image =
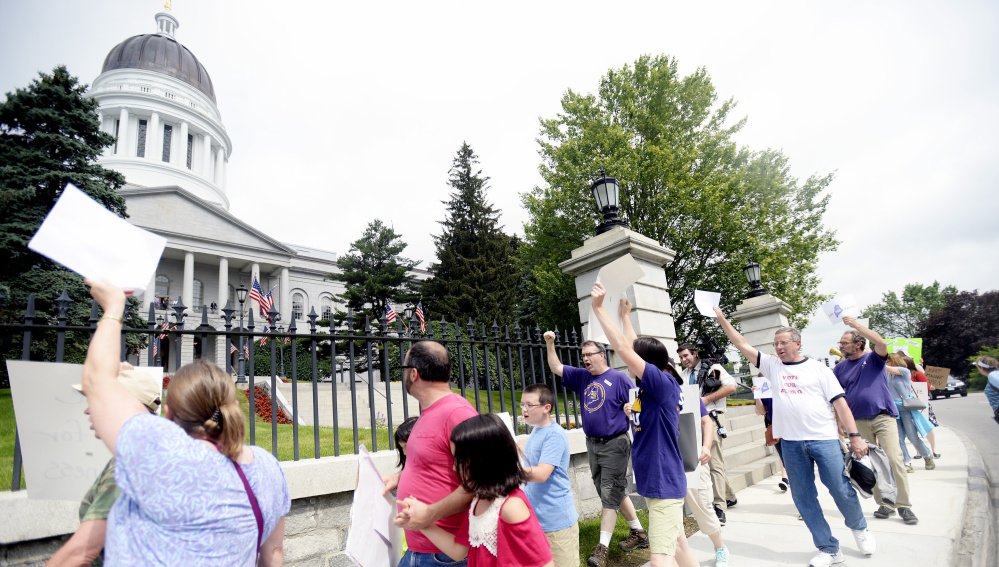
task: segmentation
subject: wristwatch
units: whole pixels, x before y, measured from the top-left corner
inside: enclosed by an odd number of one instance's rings
[[[852,438],[855,437],[861,437],[861,434],[858,432],[850,432],[849,434],[848,432],[848,437]]]

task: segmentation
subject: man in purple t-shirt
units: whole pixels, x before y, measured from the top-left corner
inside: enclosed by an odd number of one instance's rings
[[[903,461],[896,419],[898,412],[889,389],[885,368],[888,351],[886,341],[876,332],[870,329],[853,317],[845,316],[842,321],[852,329],[842,335],[839,346],[844,358],[834,369],[834,373],[845,391],[847,401],[856,421],[858,430],[865,439],[880,446],[887,454],[897,487],[897,501],[893,503],[883,500],[879,490],[875,486],[874,495],[879,507],[874,513],[874,518],[885,519],[895,514],[896,509],[905,523],[910,525],[918,523],[918,519],[912,511],[906,472]],[[864,352],[867,341],[871,343],[872,351]]]
[[[629,391],[636,386],[625,373],[609,367],[605,346],[592,340],[582,343],[582,359],[585,369],[561,364],[554,345],[555,335],[550,330],[544,334],[547,348],[547,360],[552,372],[563,379],[563,385],[576,393],[583,405],[583,423],[591,475],[602,505],[600,539],[587,561],[588,567],[604,567],[618,511],[623,514],[631,529],[629,537],[618,543],[622,549],[629,552],[637,548],[648,548],[648,537],[638,518],[633,504],[627,493],[627,468],[631,458],[631,441],[628,435],[629,423],[623,407],[629,400]]]

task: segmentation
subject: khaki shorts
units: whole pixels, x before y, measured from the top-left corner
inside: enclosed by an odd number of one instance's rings
[[[578,567],[580,562],[579,555],[579,527],[577,523],[565,529],[552,532],[545,532],[545,535],[550,545],[553,557],[554,567]]]
[[[647,498],[649,517],[649,528],[648,532],[650,543],[650,552],[674,556],[676,551],[677,540],[683,529],[683,499],[663,499]]]

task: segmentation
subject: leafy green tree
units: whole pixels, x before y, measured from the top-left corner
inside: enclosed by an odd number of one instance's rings
[[[558,269],[557,263],[570,257],[570,251],[591,236],[600,219],[588,186],[601,165],[622,184],[621,208],[632,229],[664,244],[676,252],[676,258],[665,270],[680,338],[694,338],[717,331],[712,321],[697,314],[693,304],[694,289],[720,290],[724,309],[731,310],[748,291],[741,267],[752,258],[761,264],[765,287],[792,306],[792,323],[803,327],[808,314],[825,298],[817,292],[816,264],[820,253],[835,249],[837,242],[821,220],[830,197],[822,194],[833,176],[813,176],[802,182],[790,175],[788,159],[777,150],[754,151],[736,144],[733,137],[746,122],[729,120],[735,104],[731,99],[720,102],[706,70],[702,69],[681,77],[675,58],[642,56],[634,64],[610,70],[601,80],[597,94],[579,94],[569,89],[561,100],[562,110],[556,117],[542,120],[540,135],[541,172],[545,184],[522,196],[529,216],[521,259],[531,272],[528,279],[541,322],[548,326],[578,326],[574,281]]]
[[[337,298],[357,312],[362,325],[364,314],[370,315],[374,319],[382,319],[387,302],[400,303],[413,301],[413,279],[409,273],[418,262],[401,256],[407,245],[393,228],[386,226],[381,220],[375,219],[368,224],[361,238],[352,243],[349,252],[337,260],[338,273],[330,274],[328,279],[345,283],[345,292]]]
[[[116,192],[124,183],[124,176],[95,163],[103,150],[114,143],[114,137],[99,130],[96,101],[84,96],[88,85],[81,84],[62,65],[49,74],[43,73],[28,86],[7,94],[0,108],[0,226],[0,290],[8,298],[0,307],[0,321],[7,323],[23,321],[27,294],[35,293],[38,314],[34,323],[55,323],[57,310],[55,301],[65,289],[71,301],[67,315],[68,325],[84,325],[90,315],[90,297],[79,276],[28,249],[27,244],[68,183],[72,183],[89,196],[119,216],[126,217],[124,199]],[[55,349],[54,333],[35,333],[31,356],[35,359],[53,360]],[[66,361],[82,361],[88,339],[85,333],[66,338]],[[20,358],[20,337],[0,337],[0,352],[7,357]],[[128,346],[133,350],[138,347],[139,339],[135,338]],[[143,324],[134,314],[129,325]]]
[[[438,262],[431,267],[434,276],[423,284],[424,305],[428,310],[432,310],[435,318],[442,316],[448,320],[463,323],[470,317],[479,323],[508,322],[514,317],[520,273],[516,265],[517,239],[504,233],[499,223],[499,212],[486,199],[488,177],[484,177],[478,167],[478,157],[467,143],[463,143],[455,156],[449,174],[449,184],[453,190],[447,205],[446,219],[440,222],[444,230],[435,240]]]
[[[945,306],[934,311],[916,327],[916,336],[923,338],[923,357],[926,364],[936,366],[950,368],[953,374],[964,376],[973,370],[969,357],[983,349],[999,348],[999,291],[992,291],[981,293],[974,291],[963,291],[945,296]]]
[[[881,302],[870,306],[861,315],[870,319],[870,327],[885,337],[917,337],[918,324],[924,320],[933,312],[944,307],[946,303],[946,296],[958,293],[957,287],[951,286],[943,287],[936,280],[930,286],[917,283],[906,284],[900,297],[895,291],[889,291],[883,294]]]

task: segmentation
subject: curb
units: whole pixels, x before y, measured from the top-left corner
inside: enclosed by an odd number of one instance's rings
[[[959,537],[954,543],[951,562],[952,567],[990,567],[997,564],[997,544],[993,527],[995,521],[990,490],[991,483],[981,455],[970,440],[964,433],[951,429],[964,444],[968,455],[968,474],[966,498],[964,505],[964,520]]]

